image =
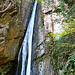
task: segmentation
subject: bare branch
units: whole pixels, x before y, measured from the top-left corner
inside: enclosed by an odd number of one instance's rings
[[[11,3],[6,7],[8,8],[3,9],[5,10],[0,11],[0,13],[3,13],[9,9],[11,5]]]

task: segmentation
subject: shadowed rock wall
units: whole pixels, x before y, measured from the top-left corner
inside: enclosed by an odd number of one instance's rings
[[[6,11],[7,12],[0,13],[0,68],[3,70],[4,67],[6,67],[6,63],[9,67],[11,65],[7,64],[10,62],[8,61],[12,61],[16,59],[18,55],[19,50],[21,46],[22,41],[26,30],[29,19],[30,19],[31,13],[33,6],[34,0],[19,0],[19,7],[15,7],[14,5],[14,8],[11,8]],[[12,72],[13,70],[9,73],[11,73],[10,75],[13,75]],[[15,11],[16,9],[16,13]]]

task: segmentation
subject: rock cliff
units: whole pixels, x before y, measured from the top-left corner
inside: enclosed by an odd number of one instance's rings
[[[58,33],[62,32],[63,30],[63,28],[62,28],[66,23],[67,22],[63,22],[64,17],[61,13],[61,9],[60,9],[58,0],[45,0],[40,2],[40,0],[38,0],[38,2],[36,14],[34,30],[33,39],[33,47],[32,56],[32,60],[31,75],[56,75],[56,72],[55,71],[56,67],[54,66],[53,68],[52,61],[54,65],[55,63],[56,65],[57,60],[56,63],[52,56],[51,55],[53,51],[52,51],[53,49],[55,53],[55,51],[53,47],[55,43],[54,41],[58,40],[60,37],[60,35],[55,35],[55,37],[51,36],[52,35],[51,33],[57,34]],[[6,71],[2,70],[2,69],[8,65],[9,66],[8,62],[10,61],[17,60],[19,50],[21,46],[23,38],[25,34],[28,24],[28,23],[30,19],[33,6],[34,0],[19,0],[19,7],[16,7],[16,5],[13,9],[12,7],[12,12],[11,10],[10,12],[11,8],[5,12],[0,13],[0,63],[2,72],[6,73]],[[6,75],[14,75],[14,73],[12,73],[12,71],[15,66],[10,71],[11,73],[7,72],[9,73]],[[60,65],[62,66],[63,65],[63,61]],[[14,6],[12,1],[12,4],[10,5]],[[63,58],[61,57],[57,58],[59,59]],[[61,70],[56,71],[58,72]],[[9,4],[9,3],[10,2],[6,3]],[[2,10],[1,8],[0,10]],[[67,9],[67,6],[66,7]],[[51,37],[48,37],[49,36]]]
[[[11,65],[12,67],[12,64],[11,63],[14,63],[10,61],[12,61],[16,60],[18,55],[19,50],[21,46],[22,41],[26,30],[29,19],[30,19],[31,13],[33,6],[33,0],[20,0],[17,2],[13,0],[9,2],[8,0],[4,0],[6,1],[1,1],[0,10],[1,11],[0,14],[0,68],[3,72],[3,68],[7,66],[8,66],[7,68]],[[10,65],[8,64],[10,63]]]

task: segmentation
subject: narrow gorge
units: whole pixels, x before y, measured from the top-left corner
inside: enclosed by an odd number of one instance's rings
[[[0,0],[0,75],[75,75],[75,1],[73,0]]]

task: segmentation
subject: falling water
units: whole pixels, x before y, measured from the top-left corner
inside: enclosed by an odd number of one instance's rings
[[[32,41],[33,31],[35,18],[36,11],[37,1],[35,1],[32,13],[28,26],[26,34],[21,47],[18,55],[18,65],[16,75],[30,75],[31,69],[31,57],[32,45]],[[21,58],[21,56],[22,57],[22,61]],[[21,63],[20,62],[22,62],[22,66]],[[21,69],[21,71],[18,70]],[[21,74],[18,73],[19,71],[20,73]],[[27,58],[28,55],[28,60]],[[22,52],[22,56],[21,55]],[[21,68],[20,66],[21,64]]]

